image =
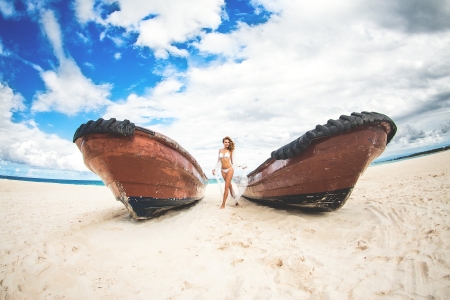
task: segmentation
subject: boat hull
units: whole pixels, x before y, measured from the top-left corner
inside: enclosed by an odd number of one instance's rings
[[[342,207],[350,195],[358,179],[372,161],[384,151],[387,143],[387,135],[391,128],[391,124],[384,122],[365,124],[346,132],[313,140],[308,148],[295,157],[283,160],[269,159],[249,175],[249,184],[243,196],[251,200],[275,206],[279,205],[297,207],[305,209],[321,211],[334,211]]]
[[[207,181],[206,177],[197,162],[183,149],[175,142],[160,134],[151,131],[136,129],[133,136],[123,136],[111,133],[90,134],[79,138],[74,141],[83,155],[84,162],[87,167],[101,178],[117,199],[123,203],[134,219],[147,219],[158,215],[170,209],[194,203],[203,198]]]

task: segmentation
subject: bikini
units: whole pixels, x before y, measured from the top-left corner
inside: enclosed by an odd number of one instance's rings
[[[224,155],[222,152],[219,152],[219,159],[226,158],[230,158],[230,153],[228,152],[227,151]],[[227,173],[231,168],[231,167],[227,169],[220,169],[225,173]]]

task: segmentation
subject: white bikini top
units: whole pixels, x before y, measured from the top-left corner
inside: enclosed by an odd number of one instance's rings
[[[219,154],[219,158],[230,158],[230,153],[228,152],[227,151],[224,155],[221,151]]]

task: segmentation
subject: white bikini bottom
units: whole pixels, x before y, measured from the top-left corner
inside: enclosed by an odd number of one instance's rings
[[[227,169],[221,169],[221,171],[224,171],[222,172],[227,173],[231,168],[231,167]]]

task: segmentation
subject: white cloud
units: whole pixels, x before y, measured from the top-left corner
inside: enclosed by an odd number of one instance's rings
[[[41,13],[41,24],[45,33],[49,40],[52,45],[55,54],[59,60],[64,60],[65,58],[63,47],[61,31],[58,23],[54,15],[53,11],[47,10],[43,10]]]
[[[117,47],[121,47],[125,45],[126,44],[126,40],[122,37],[118,37],[110,35],[107,35],[109,39],[111,39]]]
[[[233,137],[244,161],[253,168],[270,156],[270,152],[291,141],[317,125],[351,112],[366,110],[387,114],[397,122],[400,133],[386,152],[404,152],[407,148],[438,144],[448,138],[447,124],[450,104],[449,92],[450,72],[450,35],[445,20],[428,25],[423,22],[431,10],[425,10],[420,27],[414,27],[411,21],[418,18],[417,13],[399,12],[392,8],[403,1],[380,1],[374,4],[358,1],[325,1],[303,2],[287,0],[255,0],[251,2],[255,7],[262,6],[274,13],[267,23],[251,26],[241,23],[233,33],[203,32],[202,28],[218,29],[224,1],[147,1],[127,0],[119,1],[120,10],[113,13],[104,21],[94,9],[94,2],[78,0],[75,4],[79,21],[83,24],[91,20],[108,26],[99,38],[109,37],[120,47],[131,32],[139,34],[136,45],[151,48],[157,57],[164,58],[171,54],[188,57],[188,70],[181,75],[171,67],[157,71],[165,79],[143,95],[132,94],[118,103],[107,102],[111,85],[97,85],[83,76],[74,61],[67,57],[63,50],[60,28],[53,13],[47,11],[42,14],[42,25],[60,62],[57,71],[40,71],[48,90],[36,95],[32,108],[35,112],[53,109],[69,114],[108,106],[103,118],[129,119],[139,125],[155,124],[150,127],[176,140],[196,158],[208,174],[215,162],[217,149],[222,146],[221,139],[226,135]],[[51,148],[42,148],[41,143],[54,137],[36,133],[42,138],[33,145],[31,135],[7,142],[15,148],[1,151],[9,158],[57,166],[71,163],[70,154],[64,154],[67,159],[60,161],[51,149],[62,146],[56,138]],[[173,45],[195,39],[194,45],[200,52],[200,56],[189,56],[187,50],[177,48]],[[37,132],[32,125],[7,123],[8,126],[23,126],[23,132]],[[115,25],[128,31],[121,37],[109,29]],[[204,56],[220,58],[205,63]],[[403,128],[411,128],[405,134]]]
[[[246,43],[237,39],[232,35],[215,32],[208,34],[203,34],[202,38],[200,43],[193,43],[201,52],[207,53],[220,54],[226,57],[237,58],[242,50],[242,48]]]
[[[90,40],[83,34],[81,33],[77,33],[77,35],[82,42],[86,44],[89,43]]]
[[[88,22],[96,19],[96,15],[93,8],[94,8],[94,0],[75,0],[73,5],[74,5],[75,14],[77,18],[79,23],[84,24]]]
[[[45,92],[39,92],[35,95],[33,103],[31,107],[32,111],[42,112],[54,110],[69,115],[74,115],[82,111],[96,110],[110,103],[108,99],[112,86],[108,84],[95,85],[90,79],[85,77],[74,61],[70,57],[66,57],[63,47],[61,33],[59,25],[52,11],[43,11],[41,19],[42,27],[53,47],[54,52],[59,61],[59,67],[57,71],[48,70],[40,72],[42,80],[43,80],[47,89]]]
[[[108,106],[103,118],[108,119],[113,117],[120,120],[129,119],[133,116],[132,122],[141,125],[151,122],[153,120],[158,119],[175,118],[178,114],[179,107],[175,107],[170,103],[174,103],[174,98],[177,98],[177,93],[182,86],[182,84],[177,80],[173,79],[169,79],[158,84],[158,86],[151,90],[148,95],[142,97],[132,94],[125,101],[112,104]],[[140,112],[137,115],[136,112]]]
[[[194,45],[205,55],[215,55],[221,58],[206,65],[201,63],[202,57],[189,57],[189,68],[182,78],[168,73],[166,81],[143,97],[133,96],[122,102],[111,106],[107,111],[108,117],[123,116],[140,125],[144,125],[156,117],[174,118],[168,126],[163,123],[151,127],[176,140],[196,157],[206,171],[213,167],[217,147],[221,147],[222,136],[229,135],[236,139],[243,158],[252,166],[256,166],[270,156],[270,152],[300,136],[306,131],[341,115],[364,110],[382,112],[395,120],[400,129],[408,123],[402,116],[408,116],[430,120],[430,116],[438,116],[434,126],[445,118],[443,107],[448,107],[450,101],[444,95],[449,92],[450,68],[450,35],[448,31],[438,31],[426,34],[413,34],[400,28],[388,28],[361,8],[359,1],[348,1],[344,4],[333,1],[317,1],[309,3],[290,1],[257,1],[276,12],[267,23],[256,26],[240,24],[236,31],[226,34],[216,33],[202,34],[199,42]],[[116,24],[130,26],[138,20],[124,17],[121,21],[115,20]],[[433,132],[431,123],[424,122],[419,128],[425,132]],[[168,82],[177,82],[181,88],[163,89]],[[424,108],[432,102],[436,104],[428,115],[423,114]],[[435,136],[422,141],[429,144],[440,142]],[[143,113],[136,117],[137,110]],[[411,143],[410,147],[418,146]]]
[[[42,72],[41,76],[47,88],[46,92],[36,94],[31,109],[33,111],[42,112],[54,110],[69,115],[74,115],[82,111],[98,110],[111,102],[107,99],[110,93],[111,85],[107,84],[97,85],[93,84],[91,80],[83,76],[77,65],[70,59],[63,60],[57,72],[51,71]]]
[[[59,149],[57,148],[42,147],[42,143],[38,143],[35,138],[32,140],[19,141],[11,145],[6,149],[2,151],[3,156],[10,161],[17,162],[22,162],[28,165],[38,166],[59,169],[70,169],[73,165],[73,161],[80,157],[74,153],[62,155]],[[51,137],[46,139],[46,143],[50,143],[54,146],[61,146],[68,143],[62,140],[53,139]],[[70,148],[74,148],[72,144]]]
[[[22,111],[26,108],[24,104],[24,98],[19,94],[15,94],[9,86],[5,86],[0,82],[0,110],[1,116],[0,123],[1,127],[5,126],[4,122],[8,122],[7,120],[11,119],[13,111]]]
[[[85,61],[84,65],[89,68],[93,70],[94,69],[95,69],[94,65],[92,63],[86,62]]]
[[[167,58],[169,53],[176,56],[187,56],[188,52],[173,45],[175,43],[182,43],[194,38],[200,34],[203,28],[209,28],[216,29],[219,25],[221,21],[221,9],[224,4],[224,0],[205,0],[183,1],[177,0],[155,1],[123,0],[118,0],[120,10],[115,11],[108,16],[106,20],[101,20],[98,11],[95,19],[92,15],[93,11],[93,5],[92,1],[82,0],[78,0],[76,7],[78,18],[81,23],[91,20],[101,24],[108,24],[108,26],[116,26],[124,28],[129,32],[138,32],[138,38],[135,45],[139,46],[152,48],[156,57],[161,58]],[[117,38],[103,33],[100,40],[107,36],[112,39]]]
[[[52,169],[61,169],[82,171],[86,171],[80,152],[76,148],[73,143],[53,135],[45,134],[39,130],[33,120],[16,123],[11,121],[12,111],[21,111],[25,109],[23,97],[19,94],[14,93],[10,87],[0,84],[0,113],[2,117],[0,120],[0,159],[7,161],[24,164],[31,166]]]
[[[1,13],[4,17],[6,19],[13,17],[17,14],[16,13],[13,2],[12,3],[4,0],[0,0],[0,11]]]
[[[115,53],[114,56],[115,59],[118,60],[121,58],[121,53]]]
[[[5,57],[9,56],[14,55],[12,52],[7,49],[6,50],[3,44],[1,37],[0,39],[0,56],[4,56]]]

